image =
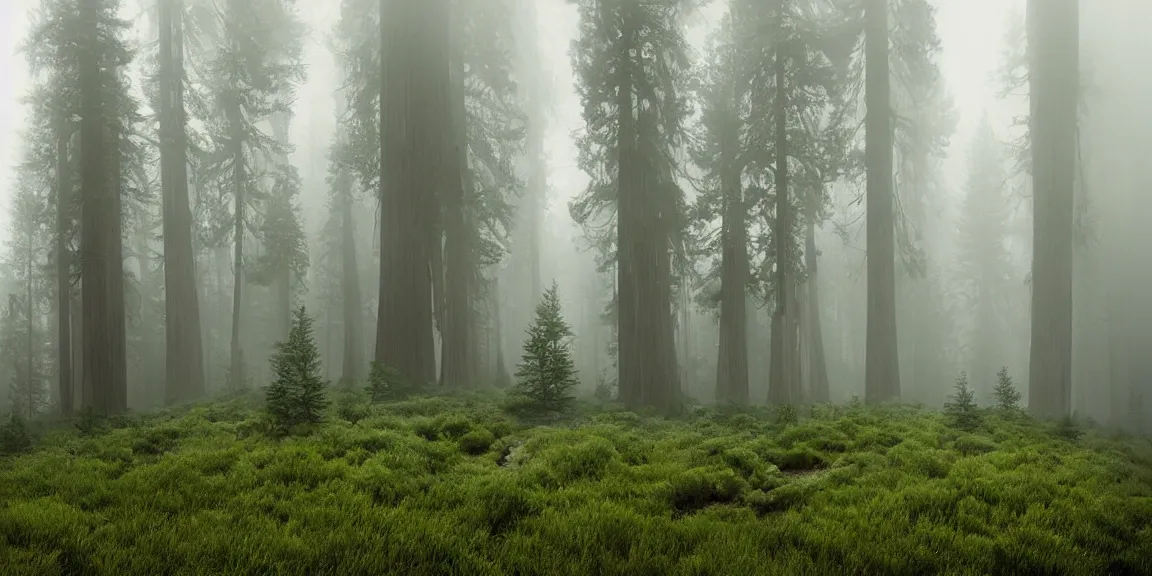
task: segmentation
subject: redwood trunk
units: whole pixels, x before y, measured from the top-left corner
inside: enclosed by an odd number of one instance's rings
[[[355,244],[353,201],[350,178],[347,171],[341,170],[338,182],[342,214],[342,276],[344,340],[342,375],[343,379],[358,380],[365,376],[366,364],[364,360],[363,339],[363,319],[361,309],[360,280],[358,271]]]
[[[1079,0],[1051,0],[1041,4],[1032,0],[1029,4],[1030,42],[1035,46],[1029,76],[1032,114],[1030,139],[1032,154],[1034,226],[1030,375],[1028,402],[1030,411],[1037,416],[1060,417],[1071,413],[1072,296],[1073,221],[1079,76]]]
[[[435,223],[434,211],[438,180],[435,175],[451,164],[445,163],[443,138],[449,137],[445,121],[447,86],[440,80],[448,65],[448,0],[412,2],[405,0],[385,0],[381,2],[382,71],[381,92],[381,168],[380,283],[375,360],[398,371],[401,376],[420,386],[436,381],[433,311],[430,233]]]
[[[796,370],[798,363],[794,353],[795,341],[793,335],[790,300],[793,292],[790,253],[792,230],[791,204],[789,190],[787,122],[789,104],[786,89],[786,60],[778,48],[774,57],[776,97],[775,124],[775,190],[776,220],[773,232],[775,248],[775,306],[771,322],[771,359],[769,381],[769,403],[775,405],[797,404],[801,400],[797,394]],[[784,10],[782,5],[779,19],[783,31]]]
[[[182,0],[159,0],[159,52],[160,78],[161,168],[165,301],[165,400],[170,403],[194,400],[204,396],[206,389],[199,303],[195,274],[195,260],[191,236],[192,217],[189,201],[183,84]]]
[[[808,319],[806,324],[808,341],[807,356],[809,364],[808,379],[810,400],[814,403],[822,403],[830,401],[829,383],[821,325],[818,280],[818,262],[815,235],[815,223],[811,216],[807,224],[805,253],[807,276],[807,300],[806,304]]]
[[[56,178],[57,192],[55,240],[57,313],[58,318],[57,335],[57,371],[61,411],[65,416],[73,413],[75,396],[73,384],[72,347],[72,314],[71,306],[72,256],[69,244],[73,223],[71,206],[73,201],[71,174],[69,168],[68,143],[71,138],[71,127],[62,121],[58,127],[56,151]]]
[[[871,405],[900,398],[900,382],[897,339],[895,284],[895,246],[893,204],[893,152],[888,27],[888,0],[868,0],[865,6],[866,60],[866,159],[867,181],[866,189],[867,313],[865,401]]]
[[[473,317],[472,294],[473,262],[471,244],[473,231],[469,229],[468,200],[472,185],[468,163],[464,77],[463,49],[458,42],[453,42],[450,65],[445,70],[449,72],[451,107],[446,117],[450,120],[452,139],[447,143],[449,158],[455,161],[451,169],[446,171],[442,189],[445,193],[444,216],[446,275],[446,303],[442,329],[442,358],[441,386],[464,387],[472,384],[478,374],[473,371],[474,361],[471,357],[473,349],[469,340],[473,334],[472,321]]]

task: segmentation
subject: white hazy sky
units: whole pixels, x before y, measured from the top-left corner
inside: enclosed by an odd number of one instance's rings
[[[944,46],[940,66],[961,115],[961,123],[953,142],[953,151],[963,151],[973,126],[987,109],[998,122],[1006,122],[1009,114],[995,101],[995,92],[989,81],[1000,60],[1006,15],[1022,7],[1024,0],[938,0],[938,30]],[[554,85],[553,122],[546,142],[554,197],[549,208],[549,216],[561,221],[567,218],[566,200],[583,188],[586,178],[575,165],[575,148],[569,135],[582,127],[578,100],[572,88],[572,73],[568,58],[569,43],[576,30],[575,9],[562,0],[541,0],[538,13],[543,55]],[[307,47],[306,59],[310,69],[309,83],[301,90],[291,136],[298,149],[292,157],[306,179],[306,189],[321,185],[326,163],[324,154],[332,129],[334,75],[331,56],[326,52],[324,39],[339,13],[337,0],[312,3],[306,13],[315,32]],[[39,0],[0,0],[0,230],[6,235],[8,203],[14,181],[14,166],[19,160],[20,136],[25,114],[19,100],[30,88],[24,58],[16,50],[26,31],[29,10]],[[701,18],[705,25],[713,23],[720,10],[711,8]],[[705,37],[702,29],[691,34],[695,42]],[[950,163],[955,166],[962,154],[951,154]],[[322,195],[312,195],[311,200],[322,204]]]

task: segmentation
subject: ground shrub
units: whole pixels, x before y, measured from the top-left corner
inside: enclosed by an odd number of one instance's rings
[[[1068,442],[1076,443],[1083,437],[1084,433],[1074,418],[1070,415],[1066,415],[1057,421],[1053,429],[1053,433],[1056,437]]]
[[[775,410],[776,422],[781,425],[788,426],[796,425],[799,420],[799,413],[795,406],[790,404],[779,405]]]
[[[335,406],[337,417],[354,425],[371,416],[371,408],[366,395],[361,392],[351,388],[342,388],[337,391]]]
[[[149,455],[156,456],[170,451],[176,447],[181,436],[181,431],[172,427],[160,426],[147,429],[140,436],[135,438],[132,445],[132,453],[136,455]]]
[[[83,436],[94,436],[103,432],[106,428],[106,423],[104,418],[97,414],[92,406],[86,406],[77,412],[74,424],[75,429]]]
[[[458,443],[461,451],[466,454],[475,455],[486,453],[495,441],[495,437],[490,431],[485,428],[478,428],[470,431],[459,438]]]
[[[735,502],[748,487],[747,483],[729,468],[694,468],[678,475],[670,481],[669,494],[669,504],[674,511],[683,514],[699,510],[713,504]]]
[[[954,447],[960,454],[968,456],[982,454],[993,451],[997,449],[996,443],[984,437],[975,435],[963,435],[955,440]]]
[[[13,410],[7,423],[0,427],[0,456],[21,454],[30,450],[33,444],[33,439],[23,419],[17,411]]]
[[[827,461],[825,457],[817,452],[805,447],[801,447],[789,450],[774,458],[773,462],[781,471],[790,472],[800,472],[811,471],[823,468],[827,466]]]
[[[531,445],[525,447],[525,458],[543,485],[554,487],[559,487],[583,480],[597,480],[605,476],[613,464],[620,463],[620,456],[611,442],[603,437],[582,435],[571,438],[571,443],[551,441],[536,453]]]

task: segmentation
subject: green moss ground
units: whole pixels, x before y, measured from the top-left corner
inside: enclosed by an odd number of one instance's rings
[[[535,428],[514,423],[485,397],[420,398],[374,408],[354,426],[335,417],[308,437],[276,441],[259,434],[260,416],[242,400],[195,407],[189,411],[136,418],[95,436],[82,436],[72,428],[46,433],[34,453],[0,461],[0,573],[8,576],[61,574],[446,575],[452,574],[701,575],[1152,574],[1152,442],[1112,438],[1093,430],[1074,443],[1056,437],[1053,424],[988,416],[984,428],[971,434],[950,429],[941,415],[912,408],[821,407],[792,427],[775,424],[758,412],[703,412],[675,422],[616,411],[585,409],[575,421]]]

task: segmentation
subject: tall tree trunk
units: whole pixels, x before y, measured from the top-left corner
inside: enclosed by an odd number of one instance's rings
[[[888,0],[867,0],[865,5],[866,61],[866,163],[867,175],[866,198],[867,226],[866,237],[867,265],[867,325],[865,363],[865,400],[872,405],[900,397],[900,389],[896,318],[895,275],[895,240],[893,203],[893,148],[888,31]]]
[[[496,358],[495,365],[494,383],[497,388],[506,388],[511,385],[512,379],[505,362],[504,352],[503,329],[499,282],[498,277],[493,279],[490,289],[490,297],[492,314],[493,331],[495,342],[495,354]]]
[[[725,150],[721,187],[725,204],[720,242],[722,246],[720,260],[720,344],[717,362],[717,402],[748,403],[748,309],[745,288],[748,284],[748,229],[745,222],[744,198],[740,178],[740,168],[734,165],[734,143],[729,142]]]
[[[351,178],[345,169],[340,171],[338,182],[342,214],[342,230],[341,249],[344,344],[343,351],[342,379],[359,380],[365,376],[366,363],[364,359],[363,336],[363,319],[361,307],[360,281],[356,255],[354,219],[354,203]]]
[[[205,395],[204,358],[199,303],[195,274],[195,258],[191,236],[192,217],[189,201],[186,148],[185,117],[183,97],[183,65],[182,0],[158,0],[159,22],[159,38],[160,92],[162,217],[163,227],[165,299],[165,400],[169,403],[195,400]]]
[[[733,114],[732,122],[724,125],[725,131],[721,138],[721,188],[724,206],[721,235],[721,290],[716,401],[744,405],[749,400],[749,381],[746,288],[749,277],[749,263],[747,253],[747,212],[743,196],[740,165],[736,162],[740,145],[738,125],[740,119]]]
[[[777,49],[774,57],[776,101],[775,106],[775,168],[774,173],[776,216],[775,228],[773,232],[775,249],[775,305],[771,323],[771,359],[769,383],[769,403],[775,405],[797,404],[801,399],[795,395],[797,362],[793,352],[795,341],[793,337],[789,312],[792,308],[790,301],[793,292],[790,253],[792,233],[791,203],[789,184],[787,123],[789,106],[786,83],[786,60],[781,50]],[[779,19],[783,31],[784,8],[782,3]]]
[[[448,87],[444,78],[448,65],[448,0],[429,0],[417,3],[404,0],[381,1],[382,71],[381,94],[381,168],[380,283],[375,360],[394,369],[414,384],[425,385],[436,381],[435,349],[433,329],[432,254],[429,230],[434,229],[438,179],[432,176],[455,164],[454,159],[445,158],[444,138],[451,136],[444,120]]]
[[[272,282],[276,300],[275,306],[276,340],[286,340],[291,330],[293,320],[294,308],[292,301],[292,277],[291,264],[287,261],[281,261],[274,264],[277,268],[272,271]],[[289,131],[291,117],[290,113],[277,113],[270,118],[270,123],[275,140],[286,147],[290,146]],[[278,154],[278,162],[285,166],[290,163],[287,154]],[[286,208],[291,214],[292,208],[291,199],[287,199]]]
[[[101,72],[98,23],[101,6],[99,0],[79,0],[83,46],[80,67],[82,162],[81,259],[85,288],[82,293],[83,300],[85,361],[83,365],[83,379],[92,392],[93,409],[102,414],[114,414],[123,411],[126,389],[122,340],[117,346],[115,340],[123,337],[123,316],[117,324],[115,312],[123,309],[123,292],[116,293],[117,286],[122,287],[122,271],[121,254],[115,251],[120,232],[119,187],[105,167],[119,162],[118,154],[110,163],[108,151],[118,149],[118,132],[104,121],[113,108],[103,101],[107,86],[105,76],[114,72]]]
[[[1070,414],[1072,369],[1072,279],[1074,192],[1079,84],[1079,0],[1051,0],[1041,3],[1030,0],[1028,9],[1030,38],[1034,46],[1029,74],[1032,117],[1030,121],[1034,204],[1032,310],[1028,407],[1035,416],[1058,417]]]
[[[822,332],[818,283],[818,261],[815,237],[815,227],[814,216],[810,214],[807,224],[805,253],[807,276],[807,309],[808,319],[807,328],[809,373],[808,371],[810,401],[814,403],[822,403],[830,401],[829,383]]]
[[[617,278],[617,356],[619,400],[630,409],[644,404],[645,392],[642,378],[643,368],[638,348],[642,338],[638,315],[640,305],[636,269],[638,256],[635,238],[639,194],[637,172],[636,130],[630,56],[635,40],[627,4],[622,4],[624,22],[621,33],[621,52],[617,57],[620,62],[617,66],[617,155]],[[650,299],[656,294],[647,294]]]
[[[26,230],[25,234],[28,239],[27,245],[26,262],[25,318],[26,328],[26,371],[29,388],[30,405],[35,396],[31,391],[39,386],[34,359],[36,350],[35,341],[34,313],[33,309],[34,303],[34,286],[33,279],[35,256],[32,240],[37,232],[38,225],[34,222],[27,222],[31,229]],[[30,406],[30,411],[34,411],[34,406]]]
[[[135,312],[140,340],[140,349],[135,360],[135,370],[132,385],[140,388],[143,393],[141,397],[146,399],[148,407],[155,407],[153,401],[163,399],[166,389],[153,390],[152,386],[158,386],[164,383],[156,381],[152,368],[152,362],[158,359],[152,352],[151,341],[148,337],[148,333],[156,321],[151,314],[146,290],[154,285],[154,280],[150,277],[148,256],[149,252],[149,237],[152,231],[146,225],[134,235],[133,251],[139,272],[137,283],[137,298],[135,302]]]
[[[57,128],[56,157],[56,183],[57,187],[55,241],[57,314],[58,318],[57,335],[57,371],[61,413],[67,416],[73,412],[75,395],[73,384],[72,356],[71,307],[72,255],[69,244],[73,224],[72,207],[73,198],[71,173],[69,168],[68,147],[72,129],[68,123],[61,121]]]
[[[72,385],[74,390],[80,393],[80,406],[95,408],[93,392],[90,382],[84,379],[83,362],[84,355],[83,336],[83,289],[82,285],[74,292],[70,308],[73,312],[71,319],[71,329],[72,341],[71,348],[73,352],[71,360],[73,368],[73,376]],[[75,399],[76,392],[72,395]]]
[[[471,290],[474,267],[471,240],[474,232],[469,229],[468,198],[472,192],[471,173],[468,166],[463,50],[459,42],[453,41],[451,49],[449,72],[451,107],[448,116],[452,129],[447,151],[449,158],[456,160],[452,168],[445,172],[444,194],[444,217],[446,272],[446,304],[442,336],[442,361],[441,386],[462,387],[473,385],[478,374],[472,371],[473,364],[469,339],[472,334],[471,322],[473,317]],[[458,38],[462,32],[455,24],[459,17],[453,17],[453,38]]]
[[[233,289],[230,354],[230,386],[235,391],[246,384],[246,378],[241,341],[241,317],[244,259],[244,248],[246,195],[244,154],[243,149],[243,136],[240,128],[241,112],[235,108],[231,111],[233,158],[234,218],[233,227],[234,242],[233,263]]]
[[[676,358],[674,305],[671,295],[671,261],[669,250],[675,205],[668,196],[671,191],[640,149],[639,128],[642,122],[655,130],[651,111],[637,117],[634,111],[634,71],[639,68],[633,51],[639,30],[633,4],[624,4],[621,9],[623,23],[618,82],[618,175],[617,248],[619,287],[617,297],[618,315],[618,359],[621,400],[629,407],[649,406],[665,413],[672,413],[679,408],[679,376]]]
[[[110,143],[115,158],[110,164],[113,176],[108,212],[115,225],[106,227],[107,243],[110,248],[108,256],[108,282],[109,332],[111,341],[113,373],[113,412],[118,414],[128,409],[127,383],[127,313],[125,297],[125,274],[123,254],[123,212],[122,208],[123,186],[123,168],[125,164],[125,151],[128,147],[126,125],[118,118],[114,124]],[[117,77],[121,71],[116,71]]]

